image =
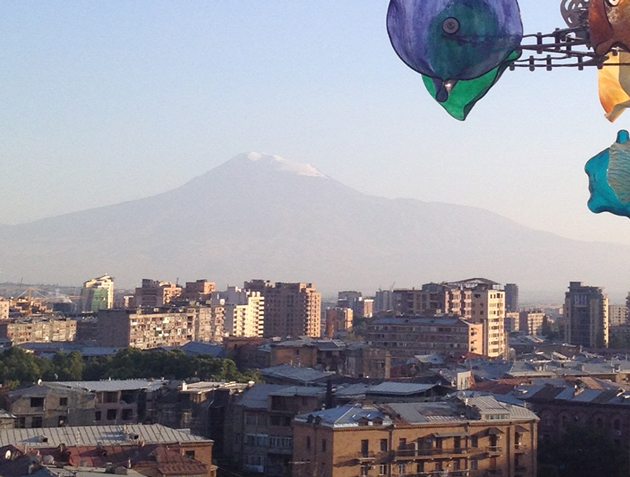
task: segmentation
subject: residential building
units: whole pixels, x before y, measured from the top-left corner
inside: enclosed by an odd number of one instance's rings
[[[421,354],[441,354],[447,356],[460,357],[470,353],[483,354],[483,324],[472,323],[455,316],[436,316],[434,317],[395,317],[374,319],[367,324],[366,340],[369,345],[390,350],[392,359],[405,360]]]
[[[406,315],[449,314],[455,314],[468,319],[471,315],[471,291],[456,284],[439,283],[430,283],[424,284],[420,290],[413,289],[398,289],[393,291],[394,308],[397,314]]]
[[[506,334],[514,332],[520,331],[520,316],[519,312],[506,312],[504,322],[504,330]]]
[[[211,298],[212,293],[216,292],[216,283],[201,279],[194,282],[186,282],[182,295],[184,299],[190,302],[200,303],[204,303]]]
[[[16,318],[0,321],[0,338],[5,338],[17,345],[24,343],[40,343],[66,341],[74,341],[77,329],[77,322],[71,319],[52,316],[30,316],[32,317]]]
[[[212,303],[218,303],[222,306],[224,311],[223,323],[224,331],[228,336],[241,337],[254,337],[263,336],[265,321],[265,300],[260,291],[244,290],[237,287],[228,287],[227,291],[213,294]]]
[[[517,284],[508,283],[504,285],[505,297],[505,304],[506,312],[519,312],[519,292]]]
[[[109,309],[113,308],[114,304],[114,281],[109,275],[105,275],[98,278],[95,278],[84,282],[81,292],[81,297],[82,311],[97,312],[98,310]]]
[[[98,313],[97,330],[98,341],[101,346],[130,347],[145,349],[167,346],[181,346],[191,341],[209,342],[212,335],[212,316],[210,307],[197,305],[185,307],[159,308],[128,310],[103,310]]]
[[[10,301],[0,297],[0,320],[5,320],[9,318]]]
[[[90,426],[140,423],[153,414],[153,393],[164,385],[164,381],[136,380],[110,380],[108,381],[91,381],[45,382],[9,393],[6,404],[9,410],[16,418],[16,428],[40,428],[74,426]]]
[[[141,287],[136,288],[134,296],[134,303],[136,307],[161,307],[169,303],[174,299],[178,297],[182,294],[182,288],[176,284],[170,282],[153,280],[151,279],[143,279]]]
[[[72,467],[61,475],[88,473],[90,471],[107,469],[105,475],[138,473],[148,477],[184,476],[189,477],[216,477],[216,467],[212,463],[213,440],[192,435],[190,431],[171,429],[160,424],[145,425],[131,424],[129,425],[51,428],[43,429],[0,429],[0,448],[5,459],[0,460],[0,471],[2,475],[13,477],[28,475],[40,469],[48,470],[44,465],[49,465],[53,468]],[[26,472],[15,474],[11,473],[8,468],[13,460],[26,456]],[[46,471],[43,475],[52,475]]]
[[[540,311],[521,311],[519,314],[519,329],[524,333],[534,336],[538,336],[542,334],[542,328],[546,314]]]
[[[627,306],[623,305],[609,305],[609,326],[614,327],[623,326],[628,324],[628,310]]]
[[[325,318],[325,331],[324,336],[331,339],[334,338],[336,333],[342,331],[350,331],[352,328],[354,313],[351,308],[336,307],[334,308],[327,308]]]
[[[374,301],[373,312],[378,314],[390,312],[394,312],[393,290],[378,290],[375,294]]]
[[[569,289],[565,294],[564,316],[566,321],[565,332],[565,339],[567,343],[589,347],[608,347],[609,337],[608,298],[601,287],[584,286],[581,282],[570,282]]]
[[[328,477],[438,475],[482,477],[488,475],[500,475],[504,477],[535,477],[537,469],[537,431],[538,419],[535,414],[522,407],[499,403],[493,397],[462,393],[455,397],[438,402],[418,402],[369,405],[351,405],[298,415],[293,422],[293,477]]]
[[[290,473],[294,449],[292,420],[298,414],[317,411],[324,404],[326,397],[326,387],[291,386],[272,384],[260,384],[242,393],[229,408],[228,413],[231,425],[226,427],[225,441],[226,455],[231,457],[234,463],[246,471],[271,476],[296,475]]]
[[[497,358],[504,357],[507,351],[507,336],[504,329],[505,311],[505,293],[501,291],[483,284],[476,287],[472,292],[472,302],[471,321],[483,325],[483,349],[482,354],[491,358]]]
[[[94,425],[95,411],[95,395],[85,390],[79,389],[70,389],[42,383],[10,392],[6,398],[5,408],[15,416],[15,428],[32,428],[78,426],[89,426]]]
[[[258,292],[264,297],[264,337],[295,337],[304,336],[319,337],[321,333],[321,295],[311,283],[285,283],[279,282],[274,284],[264,280],[253,280],[244,284],[246,290]]]

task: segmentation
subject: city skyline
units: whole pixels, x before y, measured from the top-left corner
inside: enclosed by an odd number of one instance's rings
[[[0,26],[4,66],[0,90],[4,106],[0,118],[5,134],[0,144],[0,202],[11,205],[0,210],[0,224],[13,224],[143,197],[170,190],[243,152],[264,152],[311,164],[322,172],[362,192],[385,197],[405,197],[485,208],[529,227],[574,239],[630,243],[630,229],[625,218],[589,213],[587,179],[582,169],[589,158],[608,147],[630,119],[624,115],[612,126],[605,120],[598,100],[596,69],[545,72],[509,71],[462,124],[450,118],[426,93],[420,77],[399,61],[389,43],[385,27],[386,0],[370,3],[321,1],[221,4],[150,2],[96,4],[23,2],[6,6]],[[525,33],[547,32],[564,25],[558,7],[539,0],[520,4]]]

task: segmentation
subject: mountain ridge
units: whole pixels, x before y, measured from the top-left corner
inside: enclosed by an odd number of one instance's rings
[[[187,280],[203,278],[237,285],[256,276],[274,281],[308,281],[327,292],[353,287],[370,294],[381,285],[395,282],[403,287],[470,276],[486,276],[496,281],[518,283],[525,295],[550,290],[560,299],[570,280],[580,280],[625,294],[628,273],[604,273],[608,269],[630,270],[630,246],[571,240],[545,231],[534,230],[486,209],[406,198],[390,199],[362,193],[325,175],[314,168],[264,154],[254,160],[244,153],[169,191],[143,198],[8,226],[0,226],[0,268],[2,280],[49,281],[53,283],[78,283],[106,272],[118,277],[122,286],[136,286],[142,278],[173,280],[185,274]]]

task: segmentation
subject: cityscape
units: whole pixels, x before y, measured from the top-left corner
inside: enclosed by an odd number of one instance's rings
[[[630,476],[630,230],[626,219],[603,211],[630,216],[628,116],[630,85],[623,81],[630,35],[622,39],[630,0],[557,0],[488,0],[421,0],[345,1],[341,0],[199,1],[146,0],[97,2],[23,0],[1,3],[0,46],[0,477],[602,477]]]
[[[630,326],[627,306],[610,304],[604,288],[570,281],[562,305],[520,306],[518,285],[477,278],[376,291],[369,295],[353,290],[338,291],[336,299],[325,300],[314,284],[251,279],[219,291],[215,282],[204,279],[182,283],[145,278],[134,290],[116,289],[114,277],[105,275],[84,281],[82,288],[0,283],[0,377],[3,381],[0,439],[6,441],[7,458],[0,462],[1,475],[20,475],[18,462],[49,472],[52,465],[65,469],[100,467],[148,475],[173,475],[166,469],[177,468],[178,475],[361,476],[487,476],[604,475],[566,447],[569,440],[592,438],[605,448],[610,475],[623,475],[630,461]]]

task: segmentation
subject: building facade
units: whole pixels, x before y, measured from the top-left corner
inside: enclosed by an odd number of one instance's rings
[[[457,317],[446,316],[444,317],[420,317],[408,318],[402,317],[374,319],[367,325],[366,340],[371,346],[388,349],[391,354],[392,359],[409,359],[415,355],[430,354],[437,354],[456,357],[465,355],[468,353],[483,354],[483,325],[472,323]]]
[[[191,341],[210,341],[212,334],[212,319],[211,308],[206,306],[191,306],[187,307],[139,309],[133,310],[103,310],[98,313],[97,330],[98,343],[102,346],[121,347],[132,347],[142,349],[150,349],[165,346],[181,346]]]
[[[536,477],[537,433],[538,417],[524,408],[500,403],[490,397],[455,398],[444,402],[424,403],[394,403],[370,406],[364,405],[350,405],[297,416],[294,422],[293,455],[293,477],[353,477],[446,475],[456,477],[481,477],[491,475],[507,477]]]
[[[21,318],[5,320],[0,322],[0,338],[5,338],[13,342],[14,345],[31,342],[38,343],[69,341],[74,341],[77,329],[77,322],[71,319],[51,316],[45,317],[32,316],[28,318]]]
[[[82,311],[93,312],[97,312],[98,310],[111,309],[114,305],[114,283],[112,277],[105,275],[100,277],[84,282],[81,292],[81,297]]]
[[[182,288],[174,283],[149,279],[143,279],[141,287],[136,288],[134,296],[134,305],[137,307],[147,307],[151,308],[164,306],[182,294]]]
[[[627,306],[623,305],[609,305],[609,323],[610,327],[624,326],[628,324],[628,310]]]
[[[508,283],[504,285],[505,297],[505,304],[506,312],[519,312],[519,293],[518,286],[512,283]]]
[[[244,284],[244,288],[251,291],[258,292],[264,297],[264,337],[297,337],[302,336],[319,337],[321,333],[321,295],[311,283],[272,283],[261,280],[253,280]]]
[[[570,282],[569,289],[565,294],[564,316],[566,321],[565,332],[565,341],[570,344],[602,348],[608,346],[609,338],[608,298],[601,287],[584,286],[581,282]]]

